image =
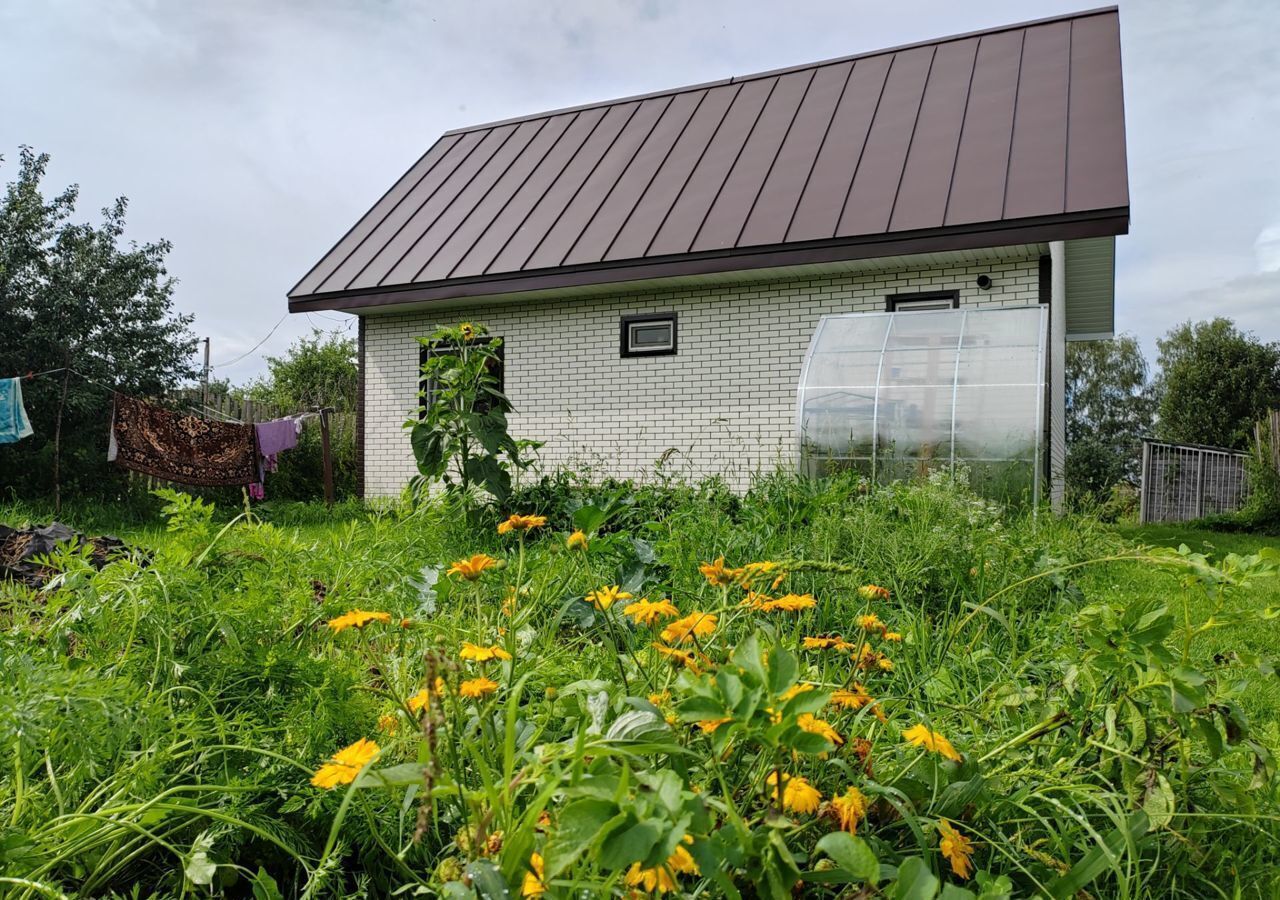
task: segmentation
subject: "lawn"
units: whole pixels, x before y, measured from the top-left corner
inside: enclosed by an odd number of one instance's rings
[[[519,491],[504,511],[466,509],[445,497],[373,508],[267,505],[250,519],[173,494],[164,509],[70,508],[62,519],[92,535],[110,530],[146,551],[95,571],[75,552],[51,561],[61,575],[42,593],[0,584],[0,880],[8,896],[285,898],[447,896],[964,897],[1271,896],[1280,886],[1274,748],[1280,743],[1274,619],[1280,588],[1261,539],[1180,529],[1137,529],[1002,510],[944,482],[871,489],[853,479],[814,483],[776,476],[739,498],[714,484],[602,489],[555,479]],[[45,518],[40,509],[8,507],[0,523]]]

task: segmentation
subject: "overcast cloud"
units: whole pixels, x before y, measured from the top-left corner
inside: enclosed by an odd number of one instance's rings
[[[119,193],[130,197],[130,237],[172,240],[177,306],[196,315],[196,332],[212,336],[214,363],[230,360],[254,347],[285,312],[285,292],[444,130],[536,111],[764,70],[1085,8],[1090,0],[898,0],[793,0],[744,4],[719,0],[542,0],[536,3],[323,0],[186,2],[158,0],[0,0],[0,180],[11,180],[19,143],[52,154],[49,191],[75,181],[82,186],[81,217],[88,217]],[[1223,314],[1268,339],[1280,339],[1280,3],[1123,0],[1121,11],[1132,211],[1131,235],[1119,239],[1118,323],[1148,346],[1174,321]],[[354,330],[347,315],[289,316],[258,352],[216,374],[239,382],[262,370],[261,353],[278,353],[311,327]]]

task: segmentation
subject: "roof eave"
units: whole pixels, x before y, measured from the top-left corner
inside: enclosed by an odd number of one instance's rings
[[[379,288],[289,296],[289,311],[294,313],[333,310],[357,312],[379,307],[573,287],[617,285],[641,280],[916,254],[1124,234],[1128,233],[1129,207],[1123,207],[1009,222],[954,226],[909,233],[880,234],[802,244],[782,244],[598,264],[489,275]]]

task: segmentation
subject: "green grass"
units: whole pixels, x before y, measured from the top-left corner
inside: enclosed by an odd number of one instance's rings
[[[1280,887],[1274,748],[1280,747],[1278,680],[1258,657],[1279,656],[1273,620],[1258,615],[1280,604],[1280,578],[1207,568],[1142,546],[1249,555],[1275,542],[1177,529],[1134,529],[1004,511],[944,483],[869,489],[851,478],[817,484],[777,476],[738,498],[714,484],[599,490],[565,479],[524,490],[510,510],[549,516],[524,542],[496,534],[497,511],[466,512],[442,500],[377,508],[265,504],[250,521],[176,497],[123,509],[69,507],[61,520],[90,534],[111,531],[150,552],[145,566],[121,561],[96,574],[72,553],[59,556],[60,581],[40,595],[0,584],[0,895],[10,896],[263,897],[496,896],[521,889],[535,853],[544,858],[551,896],[624,896],[632,868],[654,870],[686,846],[694,862],[670,874],[686,896],[789,896],[797,877],[804,896],[884,894],[932,897],[945,882],[952,898],[1034,895],[1266,897]],[[582,598],[611,584],[718,620],[696,644],[629,621],[620,603],[601,611]],[[742,587],[710,585],[698,568],[722,555],[730,567],[767,559],[779,564],[755,589],[816,597],[812,609],[767,613],[745,607]],[[379,741],[378,782],[321,790],[308,781],[330,755],[362,738]],[[767,778],[775,771],[813,785],[825,805],[780,811]],[[975,877],[961,877],[939,852],[946,827],[972,839]],[[827,804],[855,787],[866,800],[855,836],[841,832]],[[501,561],[473,583],[443,574],[451,561],[482,552]],[[325,623],[354,608],[386,613],[391,621],[335,633]],[[958,762],[903,740],[919,725],[947,737]],[[851,710],[824,701],[856,680],[877,703]],[[691,653],[704,676],[673,665],[651,647],[655,640]],[[511,660],[460,661],[462,641],[503,648]],[[855,652],[805,650],[803,637],[844,635]],[[47,521],[48,509],[0,506],[0,522]],[[862,634],[858,617],[873,612],[901,642]],[[478,700],[462,696],[462,683],[485,675],[497,688]],[[801,726],[802,715],[821,717],[841,738],[839,745]],[[447,691],[422,709],[409,701],[441,676]],[[575,524],[592,533],[585,554],[564,544]],[[1202,630],[1211,609],[1240,620]],[[865,585],[884,586],[889,599],[865,599]],[[1223,586],[1213,601],[1192,575]]]

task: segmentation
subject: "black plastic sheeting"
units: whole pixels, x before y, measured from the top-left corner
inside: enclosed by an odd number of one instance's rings
[[[41,560],[66,545],[86,545],[90,547],[89,559],[94,568],[99,570],[113,560],[125,556],[133,555],[133,551],[121,540],[109,535],[90,538],[58,522],[47,525],[17,529],[0,524],[0,581],[18,582],[34,589],[42,588],[58,571],[54,568],[41,564]]]

